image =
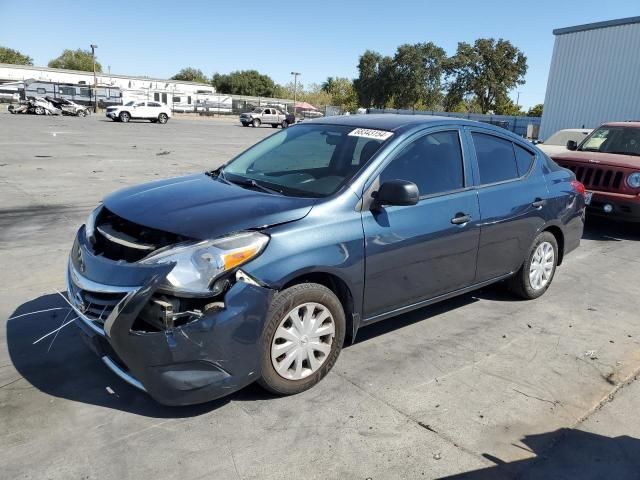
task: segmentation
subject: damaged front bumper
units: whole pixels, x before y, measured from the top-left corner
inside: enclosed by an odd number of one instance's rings
[[[67,276],[67,290],[70,303],[78,317],[77,323],[87,343],[110,369],[129,384],[146,392],[158,402],[167,405],[184,405],[201,403],[218,398],[238,390],[258,378],[260,355],[260,341],[273,290],[239,280],[229,288],[224,296],[224,307],[207,311],[179,326],[157,331],[141,328],[136,321],[157,290],[158,286],[173,267],[169,265],[144,266],[140,264],[109,260],[93,254],[85,239],[84,227],[79,230],[70,255]]]

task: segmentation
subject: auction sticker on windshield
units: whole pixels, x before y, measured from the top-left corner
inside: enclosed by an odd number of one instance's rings
[[[382,130],[361,128],[356,128],[347,135],[352,136],[368,138],[384,141],[391,137],[394,133]]]

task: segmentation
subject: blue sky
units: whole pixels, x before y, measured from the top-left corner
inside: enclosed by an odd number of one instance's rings
[[[304,84],[323,81],[327,76],[356,77],[358,56],[367,48],[391,55],[399,44],[433,41],[452,55],[459,41],[473,42],[478,37],[507,38],[527,55],[529,68],[525,85],[520,87],[520,103],[526,107],[543,101],[554,40],[552,29],[603,20],[640,15],[640,2],[608,0],[550,1],[505,1],[455,0],[434,2],[413,0],[398,1],[299,0],[223,2],[147,0],[96,2],[0,0],[0,45],[16,49],[33,57],[35,65],[44,65],[66,48],[87,48],[91,42],[98,45],[97,56],[105,71],[110,64],[112,72],[166,78],[186,66],[198,67],[207,74],[253,68],[269,75],[279,83],[289,82],[292,69],[302,73],[301,80]]]

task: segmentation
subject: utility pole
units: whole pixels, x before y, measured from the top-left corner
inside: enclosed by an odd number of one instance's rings
[[[99,47],[98,46],[94,44],[90,45],[92,52],[93,64],[94,86],[94,108],[93,110],[95,114],[97,111],[97,81],[96,70],[95,49]]]
[[[519,101],[520,91],[517,91],[517,98],[516,105],[520,106],[519,105]]]
[[[294,107],[293,112],[295,118],[296,111],[297,95],[297,77],[302,74],[292,71],[290,74],[294,76]]]

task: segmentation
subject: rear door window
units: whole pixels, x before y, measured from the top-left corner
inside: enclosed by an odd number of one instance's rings
[[[512,142],[493,135],[484,134],[473,132],[472,136],[477,158],[481,184],[490,184],[515,179],[519,177],[518,168]]]

